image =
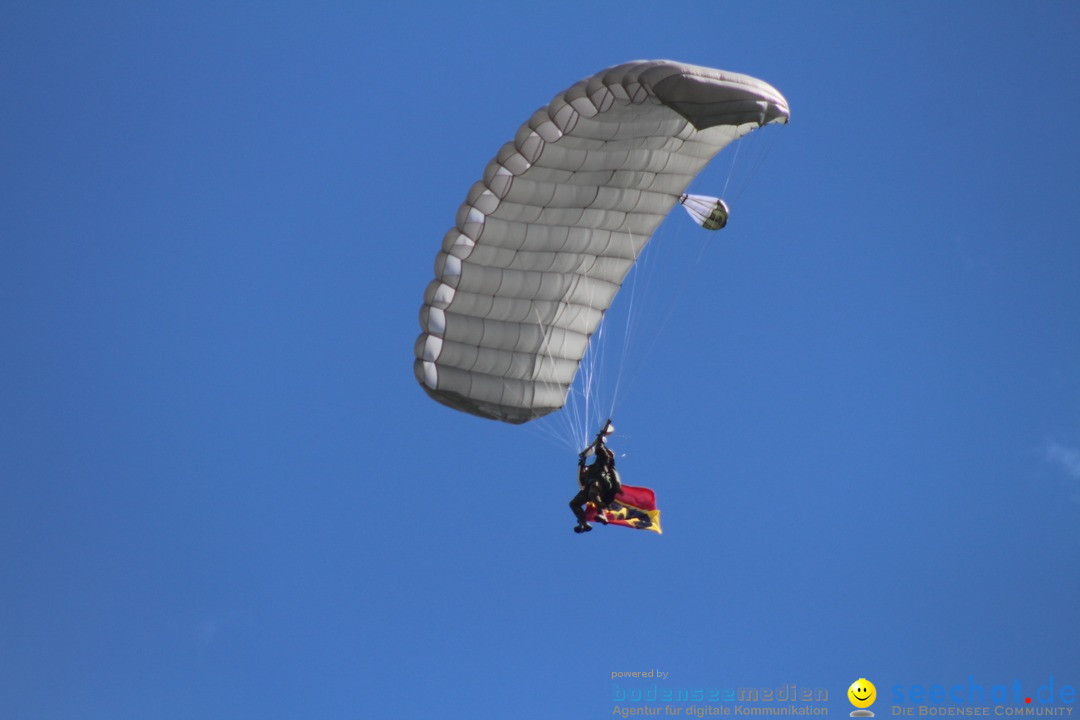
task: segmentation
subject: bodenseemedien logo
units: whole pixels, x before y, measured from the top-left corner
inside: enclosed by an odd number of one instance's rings
[[[848,696],[849,700],[856,709],[850,713],[850,717],[874,717],[874,713],[868,709],[873,704],[876,699],[876,688],[872,683],[864,678],[860,678],[851,685],[848,690]]]

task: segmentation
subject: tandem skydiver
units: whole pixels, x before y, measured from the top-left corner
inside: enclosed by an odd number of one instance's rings
[[[621,488],[620,481],[615,466],[614,453],[607,447],[605,438],[614,432],[614,428],[609,419],[593,442],[579,454],[578,473],[579,491],[569,504],[579,524],[573,530],[577,533],[589,532],[592,528],[587,521],[584,506],[591,501],[596,508],[598,521],[606,525],[604,510],[610,505]],[[590,451],[594,451],[596,456],[592,464],[586,466],[586,458]]]

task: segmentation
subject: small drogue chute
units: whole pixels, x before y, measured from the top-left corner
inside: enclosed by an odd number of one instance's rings
[[[719,230],[726,226],[729,215],[728,205],[721,199],[708,196],[687,194],[683,193],[678,200],[693,220],[704,229],[711,230]]]

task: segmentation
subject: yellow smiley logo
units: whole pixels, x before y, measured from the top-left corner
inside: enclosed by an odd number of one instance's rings
[[[864,678],[860,678],[849,687],[848,692],[848,696],[851,703],[858,708],[866,708],[873,704],[876,698],[876,689],[874,685]]]
[[[877,688],[874,687],[874,683],[864,678],[853,681],[848,689],[848,698],[855,707],[868,707],[874,704],[875,699],[877,699]]]
[[[860,709],[851,711],[851,718],[873,718],[875,714],[866,709],[876,701],[877,697],[877,688],[874,687],[874,683],[864,678],[853,681],[848,689],[848,698],[852,705]]]

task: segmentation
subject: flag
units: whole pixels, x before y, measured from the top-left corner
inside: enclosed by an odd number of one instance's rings
[[[647,488],[622,485],[613,502],[602,512],[608,524],[625,526],[636,529],[643,529],[661,533],[660,520],[660,512],[656,505],[654,492]],[[587,503],[585,510],[587,521],[597,521],[599,512],[593,503]]]

